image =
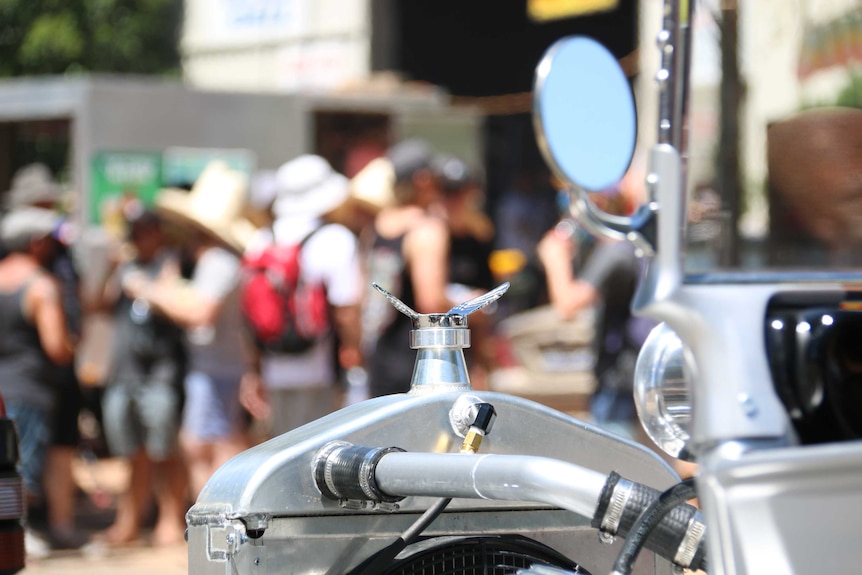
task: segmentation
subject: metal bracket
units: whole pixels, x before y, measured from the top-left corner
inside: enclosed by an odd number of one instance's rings
[[[240,547],[249,540],[245,532],[245,526],[239,521],[231,521],[221,526],[207,526],[207,556],[210,561],[217,561],[224,562],[228,561],[238,552]]]

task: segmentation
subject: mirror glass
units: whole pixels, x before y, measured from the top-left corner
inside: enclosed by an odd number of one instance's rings
[[[862,269],[862,73],[862,3],[849,1],[775,2],[723,3],[718,0],[700,0],[692,21],[691,67],[686,132],[688,219],[686,227],[686,271],[696,277],[735,271],[761,275],[771,271],[797,278],[802,273],[841,273],[856,279]],[[640,18],[651,28],[643,30],[643,38],[654,38],[662,21],[659,3]]]
[[[534,119],[540,147],[547,161],[559,178],[589,191],[602,191],[618,183],[622,178],[631,161],[634,150],[637,130],[634,97],[628,81],[614,56],[602,45],[588,37],[572,36],[558,41],[548,49],[537,68],[534,95]]]

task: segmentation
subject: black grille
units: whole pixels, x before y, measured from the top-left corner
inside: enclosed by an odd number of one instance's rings
[[[533,540],[519,536],[507,535],[486,537],[441,537],[429,539],[410,545],[395,558],[390,566],[383,571],[383,575],[511,575],[519,569],[538,565],[563,568],[568,572],[582,574],[586,572],[577,565],[552,549]]]

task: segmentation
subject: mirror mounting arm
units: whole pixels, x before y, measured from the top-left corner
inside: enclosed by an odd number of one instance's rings
[[[657,243],[657,217],[658,207],[656,202],[650,202],[639,207],[637,211],[630,216],[617,216],[609,214],[596,207],[588,198],[586,190],[570,190],[570,211],[574,218],[591,234],[619,241],[630,241],[642,256],[649,257],[654,255]]]

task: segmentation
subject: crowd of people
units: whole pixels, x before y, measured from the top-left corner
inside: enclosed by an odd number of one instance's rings
[[[80,546],[74,523],[75,486],[70,465],[79,437],[80,384],[75,377],[75,354],[83,336],[81,317],[91,312],[111,315],[110,357],[101,382],[100,421],[110,455],[127,461],[131,480],[118,498],[115,522],[96,538],[103,545],[122,545],[139,539],[153,502],[157,513],[150,543],[157,546],[182,542],[185,512],[220,465],[246,448],[321,417],[345,404],[344,381],[362,382],[359,399],[409,391],[414,358],[408,347],[410,321],[370,287],[373,281],[421,313],[439,313],[495,287],[502,279],[490,266],[492,251],[499,246],[494,222],[485,209],[482,172],[460,157],[439,153],[424,139],[400,140],[349,180],[322,157],[310,154],[292,158],[266,177],[253,180],[217,161],[208,165],[189,189],[163,189],[150,206],[133,197],[122,205],[124,233],[111,247],[108,268],[95,289],[82,290],[75,269],[69,219],[58,209],[62,190],[42,164],[27,165],[16,173],[0,224],[0,393],[18,427],[28,503],[47,507],[47,544],[56,548]],[[244,261],[270,246],[298,246],[299,282],[322,287],[330,330],[300,349],[263,345],[249,331],[242,300]],[[613,332],[619,331],[638,272],[624,253],[617,258],[608,249],[581,281],[572,273],[573,252],[549,232],[531,258],[541,259],[547,269],[548,295],[564,316],[609,298]],[[473,387],[487,390],[495,361],[493,316],[470,317],[474,348],[466,355]],[[249,195],[268,198],[250,212]],[[28,531],[28,549],[35,553],[39,538]],[[251,190],[255,183],[266,182],[267,191]],[[624,408],[618,416],[631,420],[635,415]]]

